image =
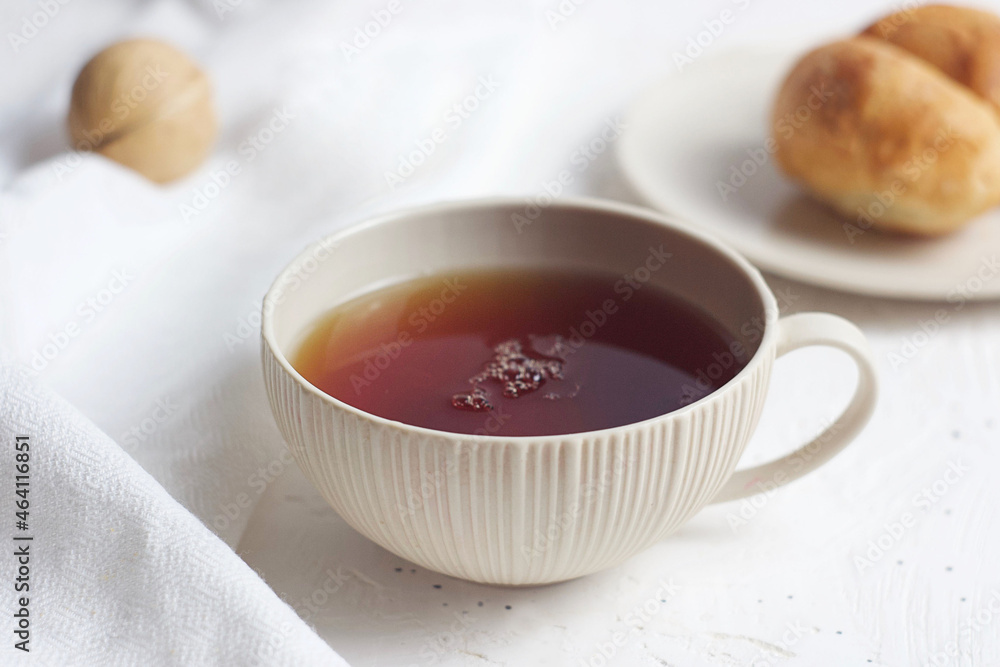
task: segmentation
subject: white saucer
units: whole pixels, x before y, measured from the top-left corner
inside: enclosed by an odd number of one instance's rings
[[[728,242],[764,270],[809,283],[852,292],[907,299],[937,300],[1000,299],[1000,272],[995,264],[1000,258],[1000,209],[984,214],[953,235],[936,239],[915,239],[865,230],[807,196],[778,172],[773,157],[762,150],[769,135],[767,117],[774,94],[783,77],[803,48],[744,47],[697,60],[684,71],[645,93],[629,111],[618,155],[625,177],[649,206],[674,214]],[[753,174],[723,201],[718,183],[741,183],[730,177],[743,166]],[[767,160],[756,166],[748,149]],[[843,224],[852,225],[853,244]]]

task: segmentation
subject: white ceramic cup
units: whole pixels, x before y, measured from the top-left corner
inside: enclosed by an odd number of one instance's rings
[[[873,412],[877,391],[871,352],[861,332],[850,322],[830,314],[802,313],[780,319],[774,297],[756,268],[720,242],[648,210],[597,200],[565,200],[540,209],[520,200],[496,199],[436,205],[384,215],[328,237],[307,248],[277,279],[265,298],[262,319],[264,377],[272,411],[295,459],[317,489],[350,526],[391,552],[429,569],[478,582],[507,585],[541,584],[574,578],[618,564],[669,534],[708,503],[738,499],[795,479],[825,463],[857,435]],[[288,362],[312,323],[331,308],[372,289],[420,276],[472,269],[521,266],[562,267],[630,274],[675,293],[707,311],[753,354],[749,362],[730,382],[676,411],[622,427],[567,435],[523,437],[454,434],[391,421],[357,409],[312,387]],[[846,351],[859,370],[856,392],[843,414],[812,442],[779,460],[733,473],[761,413],[775,357],[809,345],[826,345]],[[652,272],[645,262],[654,250],[671,256]]]

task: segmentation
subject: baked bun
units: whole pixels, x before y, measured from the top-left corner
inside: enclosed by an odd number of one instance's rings
[[[965,86],[993,105],[994,109],[1000,111],[1000,18],[989,12],[962,7],[942,5],[929,5],[901,11],[887,16],[864,30],[861,34],[884,40],[911,53],[934,66],[955,81]]]
[[[937,235],[952,231],[974,216],[1000,202],[1000,121],[991,104],[920,58],[881,39],[861,36],[825,45],[805,55],[789,73],[776,98],[771,119],[776,158],[783,171],[865,230],[871,226],[924,235]]]

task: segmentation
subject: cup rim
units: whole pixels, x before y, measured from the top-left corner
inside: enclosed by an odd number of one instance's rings
[[[745,258],[727,245],[677,217],[627,203],[591,197],[564,197],[543,208],[595,212],[635,218],[667,227],[673,232],[687,237],[703,244],[735,265],[755,288],[763,304],[764,330],[759,345],[746,365],[726,383],[687,405],[647,419],[609,428],[561,434],[526,436],[508,436],[458,433],[419,426],[382,417],[355,407],[324,392],[304,378],[292,365],[275,339],[274,328],[274,308],[269,306],[282,296],[290,275],[319,248],[325,248],[350,236],[389,222],[441,212],[474,211],[524,205],[524,197],[497,196],[491,197],[449,200],[397,209],[370,217],[324,236],[309,244],[285,266],[272,283],[264,297],[261,316],[261,339],[280,366],[300,386],[330,405],[350,413],[364,420],[403,429],[411,434],[448,440],[455,444],[470,444],[530,443],[544,441],[596,438],[624,430],[645,428],[655,423],[678,419],[714,399],[721,393],[730,389],[755,370],[762,353],[771,347],[779,314],[774,295],[758,269]]]

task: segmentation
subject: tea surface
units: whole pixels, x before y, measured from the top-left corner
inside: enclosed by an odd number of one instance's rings
[[[426,277],[377,290],[337,307],[315,323],[291,361],[296,370],[317,388],[363,411],[408,424],[458,433],[521,436],[567,434],[620,426],[665,414],[701,397],[731,380],[746,364],[746,351],[712,317],[658,288],[617,275],[547,270],[508,269]]]

